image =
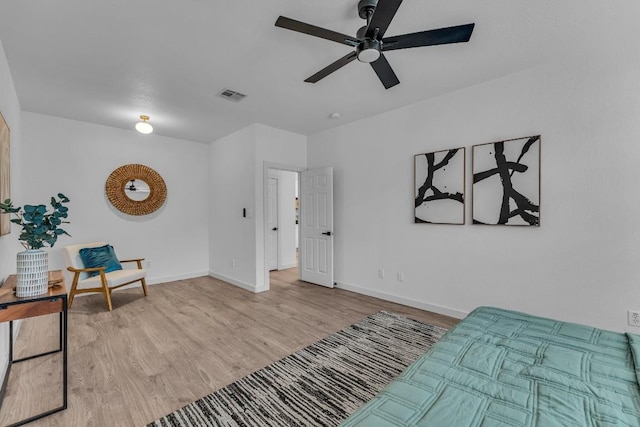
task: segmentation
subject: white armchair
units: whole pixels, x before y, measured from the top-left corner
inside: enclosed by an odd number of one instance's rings
[[[72,245],[63,248],[63,251],[68,272],[73,273],[73,277],[69,297],[68,307],[71,308],[75,294],[102,292],[105,298],[108,311],[112,311],[111,295],[111,291],[135,282],[140,281],[145,296],[147,296],[147,288],[145,279],[146,275],[146,270],[142,268],[142,262],[144,258],[138,259],[120,260],[120,263],[137,263],[137,268],[125,268],[118,270],[105,273],[105,267],[86,268],[80,255],[80,250],[84,248],[92,248],[106,245],[108,243],[102,242]],[[99,272],[97,276],[89,277],[89,272]]]

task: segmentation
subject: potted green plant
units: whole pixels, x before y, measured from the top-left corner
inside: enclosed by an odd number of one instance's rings
[[[70,235],[59,226],[69,222],[65,220],[68,216],[68,208],[63,205],[70,201],[64,194],[58,193],[57,197],[51,197],[51,211],[44,205],[25,205],[21,207],[14,207],[10,199],[0,202],[0,212],[7,214],[12,214],[16,217],[10,221],[21,226],[22,230],[18,238],[26,250],[17,254],[17,278],[16,295],[20,297],[40,295],[48,290],[48,254],[41,249],[46,245],[53,247],[61,234]]]

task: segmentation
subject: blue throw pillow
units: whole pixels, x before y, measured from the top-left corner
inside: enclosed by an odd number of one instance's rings
[[[84,248],[80,249],[79,254],[84,264],[85,268],[105,267],[105,273],[118,270],[122,270],[122,267],[118,259],[112,246],[110,245],[105,245],[105,246],[89,248]],[[90,278],[99,275],[100,273],[96,271],[88,273]]]

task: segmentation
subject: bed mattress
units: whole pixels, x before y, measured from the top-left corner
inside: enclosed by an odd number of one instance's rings
[[[640,426],[640,336],[615,332],[489,307],[479,307],[453,328],[436,344],[371,401],[364,405],[343,423],[343,427],[410,426],[484,427],[507,426],[515,427],[526,426],[552,427],[557,426]]]

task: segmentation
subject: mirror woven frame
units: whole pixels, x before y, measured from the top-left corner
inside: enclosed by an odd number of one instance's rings
[[[130,215],[139,216],[151,214],[157,210],[164,204],[167,194],[167,189],[164,181],[160,175],[150,167],[140,164],[128,164],[115,169],[106,180],[105,189],[108,199],[115,208],[122,212]],[[125,192],[125,187],[127,183],[135,179],[144,181],[149,185],[150,193],[146,199],[138,201],[130,199]]]

